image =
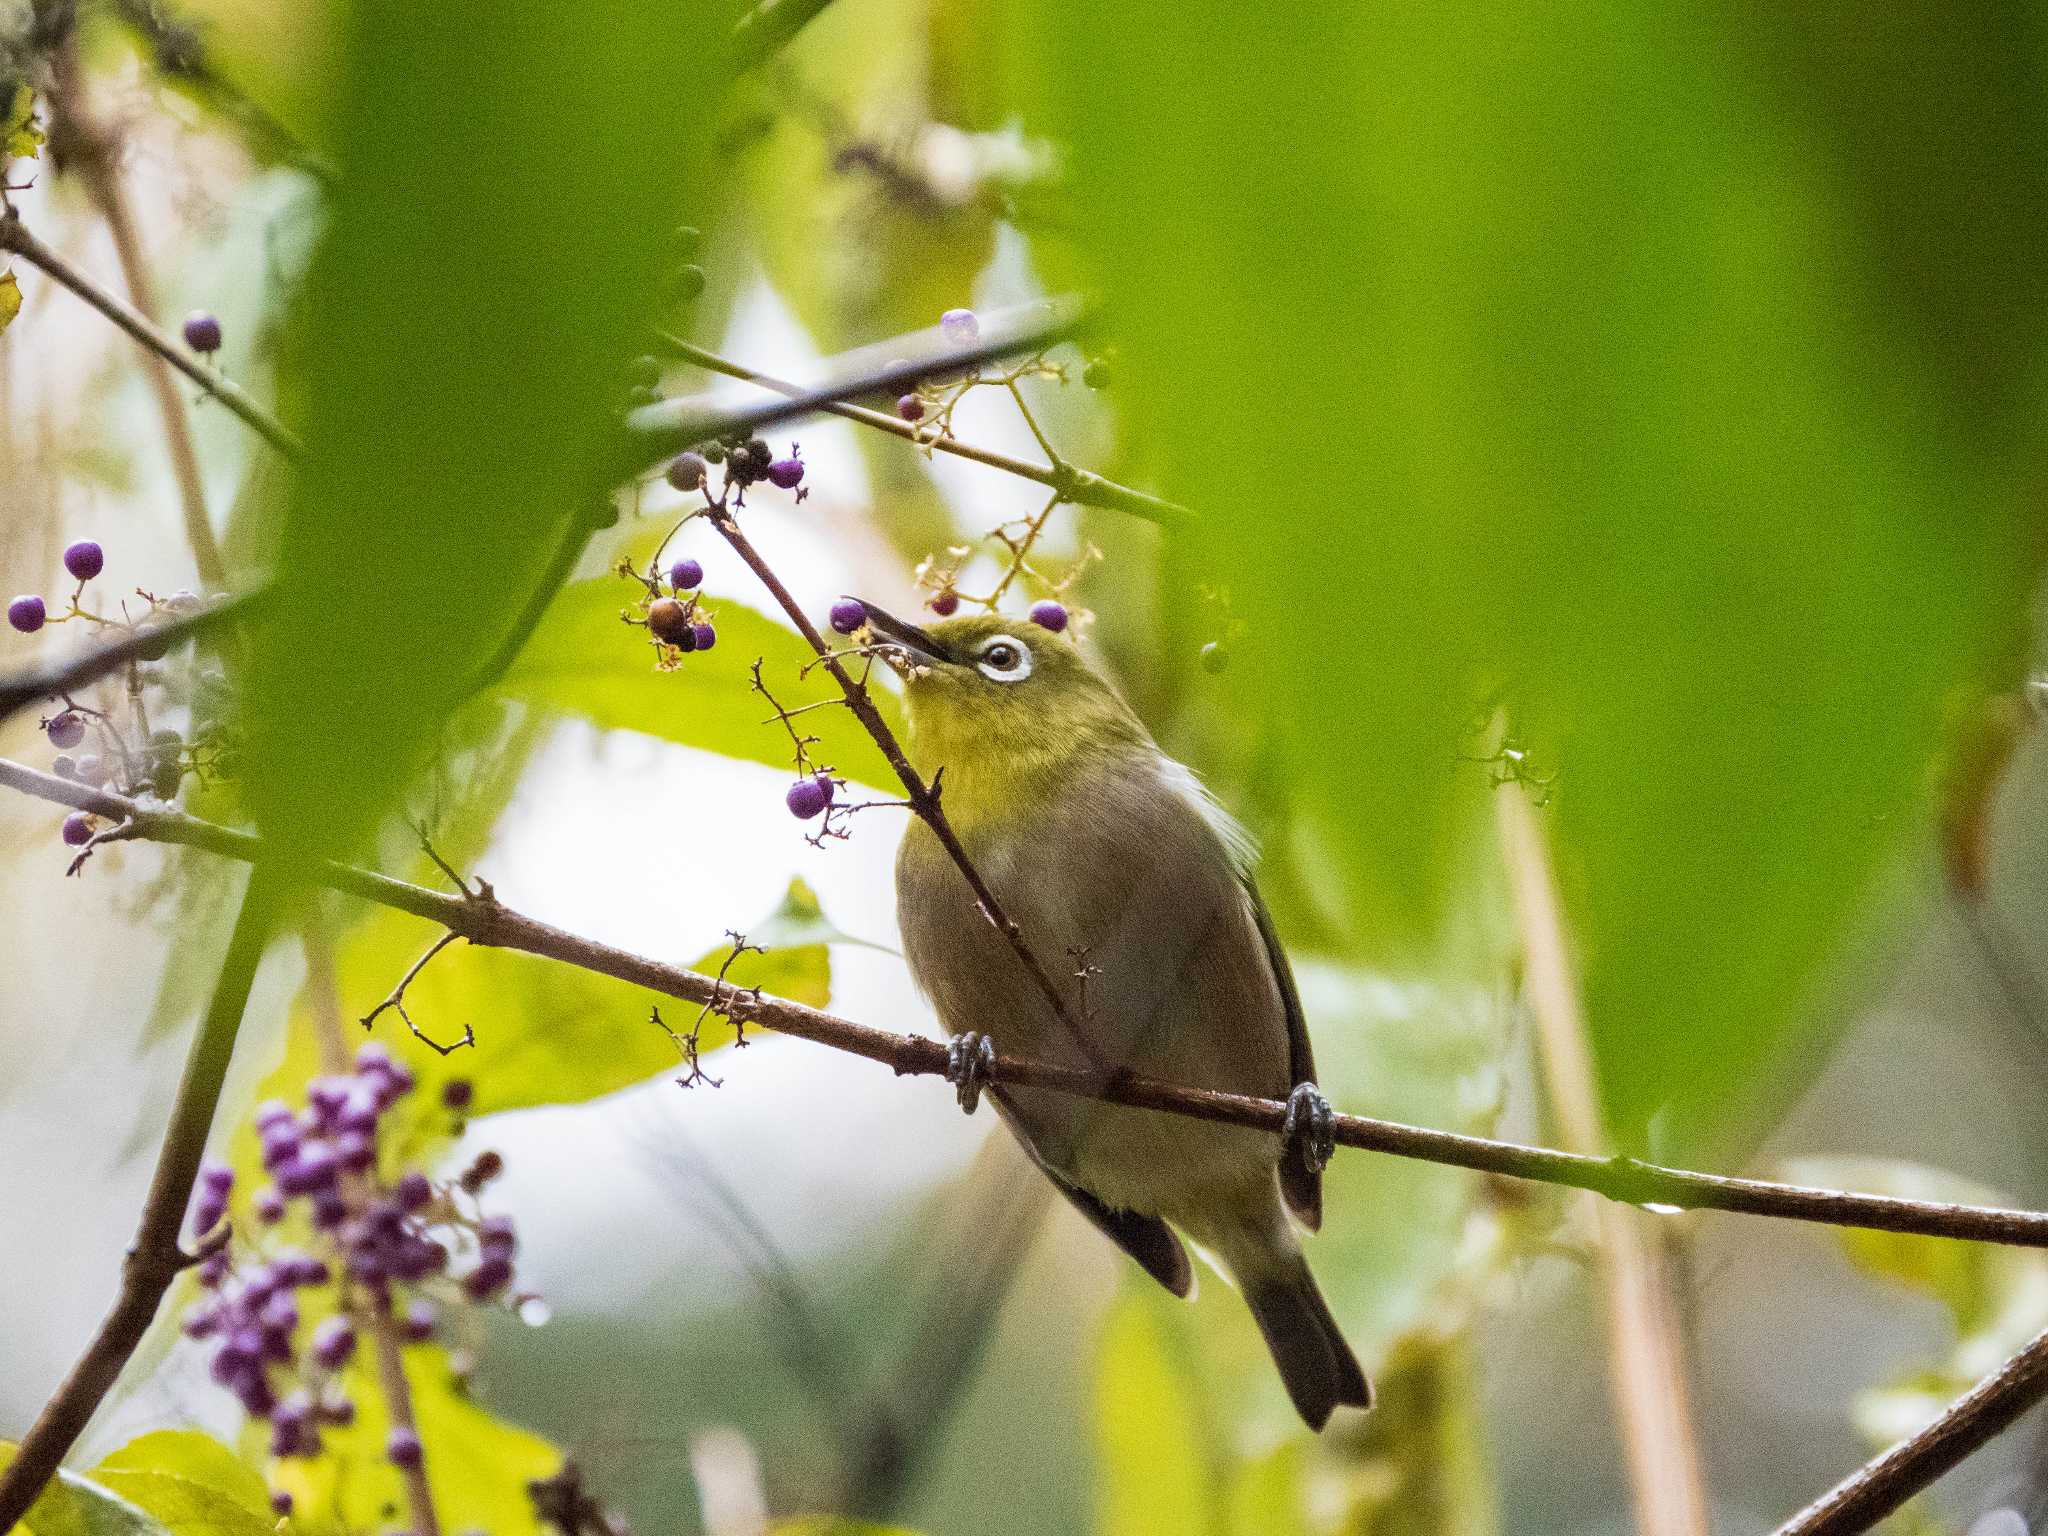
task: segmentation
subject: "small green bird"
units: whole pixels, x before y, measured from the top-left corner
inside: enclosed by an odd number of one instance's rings
[[[1187,769],[1165,755],[1113,687],[1087,665],[1073,644],[1040,625],[992,616],[959,617],[919,629],[866,604],[869,629],[904,654],[912,754],[929,782],[941,782],[943,808],[970,859],[1049,973],[1086,973],[1061,989],[1070,1022],[1063,1021],[979,905],[937,836],[919,820],[909,825],[897,862],[898,915],[909,966],[948,1033],[963,1105],[972,1108],[994,1039],[1016,1054],[1083,1068],[1125,1069],[1192,1086],[1289,1101],[1285,1136],[1014,1085],[991,1087],[1000,1114],[1050,1180],[1096,1225],[1175,1295],[1191,1295],[1195,1275],[1174,1227],[1214,1259],[1243,1293],[1300,1416],[1320,1430],[1338,1404],[1369,1408],[1372,1390],[1313,1280],[1290,1219],[1318,1227],[1331,1112],[1316,1090],[1308,1036],[1291,969],[1250,875],[1251,842]]]

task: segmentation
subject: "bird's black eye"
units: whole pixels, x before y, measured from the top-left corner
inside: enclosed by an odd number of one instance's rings
[[[1001,682],[1014,682],[1030,675],[1031,667],[1030,651],[1020,642],[1006,637],[997,636],[982,645],[977,658],[977,669],[990,680]]]

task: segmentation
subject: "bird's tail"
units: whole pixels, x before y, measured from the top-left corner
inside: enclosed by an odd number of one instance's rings
[[[1372,1389],[1351,1349],[1343,1337],[1302,1255],[1297,1249],[1239,1278],[1246,1300],[1297,1411],[1312,1429],[1321,1430],[1338,1404],[1364,1409],[1372,1405]]]

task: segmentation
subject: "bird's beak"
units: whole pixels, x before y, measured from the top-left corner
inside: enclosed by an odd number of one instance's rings
[[[953,661],[942,644],[926,630],[895,617],[871,602],[861,599],[853,599],[862,602],[869,627],[885,641],[909,653],[915,658],[934,663],[944,664]]]

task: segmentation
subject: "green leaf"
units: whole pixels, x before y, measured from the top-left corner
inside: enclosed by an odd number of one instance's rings
[[[676,110],[675,81],[715,93],[698,40],[730,21],[710,0],[597,0],[593,6],[517,6],[480,25],[469,7],[438,3],[350,7],[335,47],[326,132],[340,170],[286,346],[285,380],[303,391],[298,424],[309,450],[282,512],[266,621],[250,628],[245,794],[264,835],[302,855],[354,851],[425,756],[433,735],[499,644],[562,540],[602,495],[627,364],[656,305],[675,218],[699,167],[709,114]]]
[[[1816,144],[1824,117],[1792,89],[1773,100],[1755,78],[1791,64],[1784,25],[1752,37],[1707,3],[1632,12],[1577,0],[1520,18],[1506,44],[1495,20],[1336,4],[1286,8],[1247,29],[1232,11],[1153,0],[1117,12],[1122,47],[1106,50],[1079,6],[1039,0],[1035,34],[1055,116],[1071,130],[1080,229],[1120,335],[1119,402],[1173,494],[1211,512],[1190,560],[1230,571],[1237,663],[1217,682],[1292,794],[1332,923],[1357,957],[1420,952],[1458,922],[1487,769],[1461,762],[1497,688],[1544,767],[1560,770],[1554,820],[1595,1048],[1616,1133],[1638,1146],[1661,1109],[1671,1152],[1756,1133],[1755,1087],[1797,1080],[1832,1027],[1823,984],[1882,908],[1894,862],[1917,851],[1947,702],[2012,674],[2041,546],[2033,531],[2048,290],[2012,242],[2043,221],[2039,93],[2016,88],[2014,60],[2039,56],[2043,20],[1956,19],[1933,6],[1878,34],[1831,10],[1853,47],[1812,49],[1831,91],[1941,134],[1905,156],[1846,132]],[[1989,258],[1941,220],[1958,198],[1996,239]],[[1978,391],[1968,369],[1986,326],[2001,327],[1994,385]],[[1287,79],[1299,112],[1271,111],[1272,80]],[[1973,98],[1980,72],[1996,82],[1995,108]],[[1957,309],[1969,325],[1929,350]],[[1903,323],[1898,288],[1925,302]]]
[[[689,656],[674,671],[660,672],[646,634],[621,621],[636,592],[619,578],[607,576],[571,583],[562,590],[498,687],[504,695],[580,717],[606,729],[624,729],[787,770],[794,762],[790,737],[762,696],[750,690],[750,664],[759,657],[765,682],[786,710],[837,697],[836,686],[817,669],[804,681],[796,674],[814,655],[799,635],[735,601],[711,600],[720,640],[713,653]],[[812,751],[814,760],[870,787],[901,790],[894,773],[849,711],[833,705],[797,717],[801,732],[821,738]],[[874,685],[874,700],[893,731],[901,731],[901,710],[894,694]]]
[[[21,1536],[169,1536],[169,1530],[141,1508],[110,1489],[61,1467],[20,1523]],[[11,1443],[0,1442],[0,1468],[12,1461],[18,1447]]]
[[[1165,1302],[1151,1294],[1128,1291],[1111,1309],[1103,1328],[1096,1388],[1095,1420],[1099,1454],[1098,1531],[1104,1536],[1149,1536],[1158,1532],[1191,1532],[1207,1529],[1215,1497],[1214,1477],[1205,1451],[1199,1387],[1186,1361],[1175,1358],[1155,1315]]]
[[[849,944],[894,954],[898,952],[888,946],[852,936],[839,929],[825,917],[815,893],[802,878],[793,878],[783,900],[765,919],[754,924],[745,935],[748,941],[773,950],[795,947]]]
[[[561,1465],[562,1454],[539,1436],[495,1416],[471,1397],[441,1348],[414,1345],[403,1351],[404,1372],[411,1391],[414,1422],[426,1450],[424,1465],[439,1519],[446,1529],[484,1528],[500,1536],[539,1536],[543,1529],[525,1487],[530,1480],[552,1476]],[[405,1508],[402,1477],[383,1455],[390,1422],[367,1347],[343,1375],[341,1390],[357,1402],[357,1417],[350,1427],[322,1429],[325,1454],[317,1458],[280,1460],[273,1464],[273,1482],[293,1495],[297,1509],[309,1517],[329,1517],[348,1530],[379,1530],[390,1524],[390,1510]]]
[[[34,119],[35,95],[33,88],[25,82],[17,84],[4,124],[0,131],[0,158],[36,158],[46,136]],[[0,321],[0,329],[4,329],[4,321]]]
[[[142,1435],[105,1457],[93,1471],[94,1478],[154,1514],[175,1531],[205,1529],[204,1525],[181,1524],[172,1512],[186,1489],[198,1489],[258,1519],[266,1531],[276,1524],[269,1506],[269,1490],[260,1475],[219,1440],[196,1430],[159,1430]],[[148,1479],[160,1479],[179,1488],[142,1486]],[[237,1528],[223,1515],[222,1529]]]

